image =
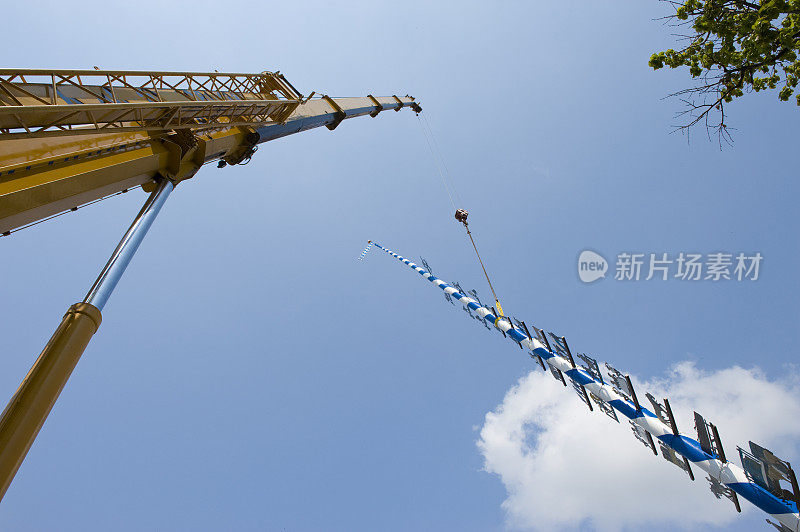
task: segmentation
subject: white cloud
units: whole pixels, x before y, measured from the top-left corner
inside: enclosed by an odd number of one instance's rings
[[[509,527],[522,529],[545,530],[592,527],[601,530],[637,529],[650,523],[669,524],[681,527],[721,525],[738,518],[731,502],[715,499],[710,491],[703,471],[695,467],[696,482],[691,482],[683,471],[651,452],[635,439],[625,418],[618,424],[597,410],[591,413],[572,390],[541,371],[533,371],[507,392],[502,404],[486,415],[477,444],[484,457],[486,471],[498,475],[506,488],[507,497],[503,504]],[[648,390],[658,399],[668,397],[684,434],[694,435],[693,411],[697,410],[719,428],[728,459],[739,463],[736,445],[746,447],[749,438],[791,461],[800,435],[800,394],[793,383],[769,381],[759,370],[734,367],[710,373],[700,371],[692,363],[684,362],[675,366],[666,377],[643,383],[634,379],[641,401]],[[743,511],[760,511],[742,499]]]

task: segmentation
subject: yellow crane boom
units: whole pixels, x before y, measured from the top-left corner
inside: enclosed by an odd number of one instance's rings
[[[418,113],[422,110],[411,96],[336,98],[303,96],[279,73],[242,74],[79,70],[0,70],[0,233],[5,235],[22,226],[141,184],[150,195],[82,302],[73,304],[0,416],[0,500],[5,493],[69,377],[102,320],[101,311],[167,198],[178,183],[191,177],[206,163],[219,160],[219,167],[248,161],[260,143],[321,126],[333,130],[345,119],[409,107]]]
[[[249,158],[256,144],[323,125],[333,129],[344,119],[366,115],[376,116],[383,110],[410,107],[419,113],[420,107],[411,96],[344,98],[304,97],[279,73],[263,72],[258,74],[76,70],[0,70],[0,234],[115,193],[151,182],[159,175],[176,182],[190,178],[202,165],[219,159],[233,165]]]

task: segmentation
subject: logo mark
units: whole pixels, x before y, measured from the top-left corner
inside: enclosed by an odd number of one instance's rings
[[[578,260],[578,274],[581,281],[585,283],[590,283],[604,277],[608,269],[608,264],[605,258],[595,252],[589,250],[585,250],[580,253]]]

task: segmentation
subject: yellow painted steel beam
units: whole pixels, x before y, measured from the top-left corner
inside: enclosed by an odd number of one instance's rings
[[[191,177],[203,164],[222,159],[232,165],[247,157],[255,143],[263,142],[316,127],[336,125],[344,118],[377,114],[381,109],[420,108],[414,99],[407,97],[362,97],[332,99],[338,110],[326,99],[303,100],[283,122],[268,121],[256,126],[219,127],[212,129],[181,129],[166,135],[149,131],[122,132],[43,138],[0,140],[0,234],[127,189],[150,182],[160,175],[177,182]]]
[[[61,323],[10,401],[0,417],[0,500],[3,497],[39,431],[87,345],[101,323],[102,317],[100,311],[94,306],[84,303],[77,303],[68,310]]]
[[[101,135],[83,138],[78,143],[71,139],[42,139],[36,150],[25,150],[28,141],[6,141],[21,143],[13,147],[0,141],[0,232],[4,232],[123,190],[152,181],[158,174],[178,181],[192,176],[205,161],[207,155],[213,159],[229,154],[243,144],[251,130],[235,127],[200,135],[194,148],[186,149],[175,142],[178,135],[160,137],[138,134]]]

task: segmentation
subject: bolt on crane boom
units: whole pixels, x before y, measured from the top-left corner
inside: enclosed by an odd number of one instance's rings
[[[4,236],[27,225],[140,185],[150,195],[84,299],[72,306],[0,416],[0,496],[1,500],[79,359],[103,319],[101,311],[169,195],[178,184],[194,176],[203,165],[217,161],[219,167],[247,163],[261,143],[323,126],[333,131],[344,120],[408,107],[419,114],[421,106],[410,96],[332,98],[328,96],[303,96],[280,73],[262,72],[257,74],[75,70],[0,69],[0,233]]]

